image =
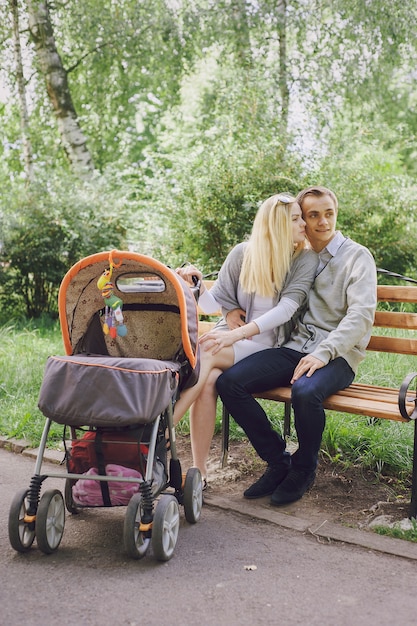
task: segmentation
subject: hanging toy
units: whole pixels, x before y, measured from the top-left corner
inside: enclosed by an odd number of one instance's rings
[[[105,270],[97,282],[97,287],[101,290],[101,294],[104,299],[105,307],[105,312],[103,328],[104,334],[108,334],[113,338],[120,336],[122,337],[127,335],[127,329],[125,325],[122,311],[123,303],[121,299],[114,295],[113,288],[114,290],[113,284],[111,280],[113,269],[116,265],[114,264],[110,254],[110,268]]]

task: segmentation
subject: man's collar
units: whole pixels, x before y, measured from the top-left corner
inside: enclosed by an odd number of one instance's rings
[[[326,250],[333,256],[335,256],[338,250],[343,243],[346,239],[346,237],[344,237],[340,231],[336,231],[336,234],[323,250],[320,252],[324,252]]]

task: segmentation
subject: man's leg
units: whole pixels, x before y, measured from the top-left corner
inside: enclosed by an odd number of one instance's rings
[[[235,420],[243,429],[260,457],[267,462],[268,466],[267,470],[261,478],[244,493],[245,497],[254,498],[270,495],[278,484],[284,479],[290,466],[290,456],[286,449],[285,440],[273,429],[265,412],[259,403],[252,397],[253,393],[265,391],[275,387],[289,384],[296,365],[303,355],[293,350],[283,348],[265,350],[247,357],[222,374],[217,380],[217,390],[226,407]]]
[[[295,425],[299,447],[292,457],[292,469],[286,478],[278,487],[272,495],[271,502],[277,506],[299,500],[314,482],[322,436],[325,425],[325,412],[322,405],[324,399],[351,384],[354,378],[354,374],[347,362],[342,358],[337,358],[322,368],[316,370],[311,377],[303,376],[292,385],[292,402],[295,418]]]

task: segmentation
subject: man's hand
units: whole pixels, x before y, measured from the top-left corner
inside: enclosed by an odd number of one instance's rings
[[[245,318],[246,312],[240,308],[236,308],[228,312],[226,316],[226,321],[228,326],[230,330],[233,330],[240,327],[245,325]]]
[[[325,366],[326,364],[317,358],[311,355],[305,355],[299,362],[297,366],[294,371],[293,376],[291,380],[291,385],[303,375],[306,374],[307,377],[311,377],[316,370],[321,368]]]

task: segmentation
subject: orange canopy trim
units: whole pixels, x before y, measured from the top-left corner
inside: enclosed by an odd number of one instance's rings
[[[66,294],[68,286],[76,275],[83,269],[96,263],[107,262],[117,268],[121,266],[124,260],[133,261],[146,264],[160,273],[173,285],[178,299],[181,316],[181,331],[184,350],[189,362],[194,369],[196,365],[196,355],[191,344],[187,326],[187,305],[182,285],[178,276],[175,272],[154,258],[130,251],[121,251],[114,249],[113,250],[93,254],[82,259],[76,263],[68,270],[61,283],[58,299],[59,314],[61,329],[65,350],[67,355],[72,355],[72,348],[70,340],[66,310]]]

